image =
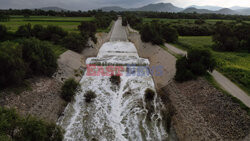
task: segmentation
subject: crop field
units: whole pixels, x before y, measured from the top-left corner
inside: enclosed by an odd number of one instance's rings
[[[165,23],[169,23],[178,22],[178,23],[182,22],[185,23],[183,22],[188,23],[194,23],[196,19],[174,19],[158,18],[143,18],[143,22],[145,23],[150,22],[154,20],[158,20],[163,22]],[[204,21],[206,21],[206,23],[214,24],[219,21],[228,22],[233,22],[236,20],[228,20],[212,19],[208,19]],[[246,21],[244,22],[250,23],[250,21]]]
[[[186,50],[190,48],[206,48],[211,50],[217,62],[217,70],[218,70],[226,76],[250,95],[250,53],[240,52],[221,52],[213,51],[212,48],[213,43],[212,41],[212,37],[210,36],[180,36],[177,44],[174,44],[175,46]]]
[[[77,27],[79,24],[80,26],[80,22],[85,21],[92,21],[96,18],[92,17],[64,17],[46,16],[32,16],[28,18],[26,18],[22,16],[11,16],[10,21],[6,22],[0,22],[0,24],[5,25],[8,29],[10,31],[15,32],[18,28],[19,26],[24,25],[30,23],[31,25],[40,24],[44,26],[51,25],[56,25],[61,27],[65,30],[71,32],[78,32]]]

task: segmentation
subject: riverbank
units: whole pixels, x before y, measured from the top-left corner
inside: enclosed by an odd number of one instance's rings
[[[24,116],[31,115],[42,119],[48,121],[52,122],[56,122],[61,115],[67,105],[67,104],[60,96],[61,91],[61,87],[64,81],[69,78],[73,78],[80,82],[82,75],[82,70],[85,66],[85,61],[88,57],[97,55],[98,51],[102,44],[109,40],[111,34],[111,30],[110,33],[96,33],[97,40],[97,44],[91,43],[91,47],[86,49],[80,54],[69,50],[65,52],[59,57],[58,62],[58,71],[54,74],[52,78],[46,77],[37,77],[27,80],[29,84],[29,90],[26,90],[18,94],[14,93],[13,91],[7,90],[0,93],[1,97],[0,98],[0,106],[10,108],[14,108],[20,114]]]
[[[175,109],[175,113],[172,119],[172,125],[175,129],[178,137],[180,141],[203,140],[249,140],[245,137],[250,134],[250,117],[245,111],[241,109],[239,104],[234,103],[232,99],[215,88],[211,85],[203,78],[199,78],[199,79],[182,83],[178,83],[173,80],[175,73],[175,66],[176,58],[172,55],[157,45],[153,45],[149,43],[143,43],[140,38],[140,35],[137,33],[128,29],[129,36],[128,37],[130,41],[134,43],[137,49],[140,56],[146,58],[150,59],[150,66],[155,66],[159,65],[164,66],[164,75],[160,77],[153,76],[158,91],[162,91],[170,100],[174,109]]]

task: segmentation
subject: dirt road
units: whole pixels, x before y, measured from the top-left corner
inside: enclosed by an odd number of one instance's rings
[[[248,94],[246,93],[231,81],[218,71],[214,70],[211,74],[219,85],[226,91],[243,102],[244,104],[250,108],[250,96],[246,95]],[[181,55],[186,55],[187,53],[188,52],[179,49],[171,45],[166,43],[165,45],[168,49],[174,53]]]

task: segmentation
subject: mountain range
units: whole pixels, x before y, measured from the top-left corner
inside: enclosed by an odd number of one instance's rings
[[[250,8],[244,7],[235,6],[230,8],[227,8],[215,6],[199,6],[193,5],[188,7],[184,9],[173,5],[174,4],[168,3],[158,3],[156,4],[150,4],[142,7],[134,8],[123,8],[118,6],[106,7],[100,8],[101,10],[106,11],[143,11],[162,12],[171,12],[175,13],[179,12],[186,13],[199,13],[203,14],[208,13],[222,14],[227,15],[250,15]]]

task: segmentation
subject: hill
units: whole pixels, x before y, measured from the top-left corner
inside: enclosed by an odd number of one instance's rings
[[[62,8],[56,7],[44,7],[40,8],[37,8],[45,11],[50,11],[50,10],[58,12],[65,11],[69,11],[67,10]]]

